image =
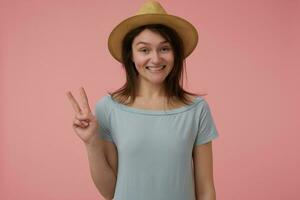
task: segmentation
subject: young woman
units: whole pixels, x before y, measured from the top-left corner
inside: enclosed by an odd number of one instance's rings
[[[184,60],[194,49],[198,40],[198,34],[192,24],[179,17],[167,14],[160,4],[154,1],[149,1],[142,6],[136,15],[121,22],[111,33],[108,41],[108,45],[111,55],[123,64],[126,74],[126,83],[118,90],[103,97],[96,103],[95,116],[91,112],[86,94],[82,87],[80,91],[83,103],[82,110],[70,92],[66,92],[76,112],[73,124],[74,130],[84,142],[87,150],[92,178],[99,191],[106,199],[125,200],[216,200],[216,195],[213,178],[212,140],[219,136],[211,114],[209,106],[205,99],[200,95],[185,91],[182,87],[182,76]]]

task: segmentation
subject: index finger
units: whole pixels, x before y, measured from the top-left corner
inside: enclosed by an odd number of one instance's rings
[[[91,110],[89,106],[88,99],[85,91],[83,87],[81,87],[80,90],[80,94],[82,98],[81,97],[83,105],[83,110],[84,108],[87,112],[91,112]]]
[[[73,108],[75,111],[75,112],[80,113],[81,113],[81,110],[79,105],[75,99],[70,91],[67,91],[66,94],[71,103]]]

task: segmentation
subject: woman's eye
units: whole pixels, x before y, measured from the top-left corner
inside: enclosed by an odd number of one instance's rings
[[[148,52],[148,49],[143,48],[145,49],[140,49],[140,51],[144,53]]]
[[[160,50],[165,51],[169,51],[171,49],[168,47],[164,47]]]

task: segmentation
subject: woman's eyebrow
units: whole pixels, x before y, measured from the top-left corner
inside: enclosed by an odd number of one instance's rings
[[[149,43],[141,41],[141,42],[136,43],[135,47],[136,46],[139,44],[149,44]],[[170,42],[166,40],[161,42],[158,44],[168,43]]]

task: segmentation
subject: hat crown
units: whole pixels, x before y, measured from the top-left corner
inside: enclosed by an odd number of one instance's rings
[[[163,7],[161,6],[159,2],[151,0],[149,1],[148,1],[140,7],[141,8],[137,11],[136,15],[149,14],[167,14]]]

